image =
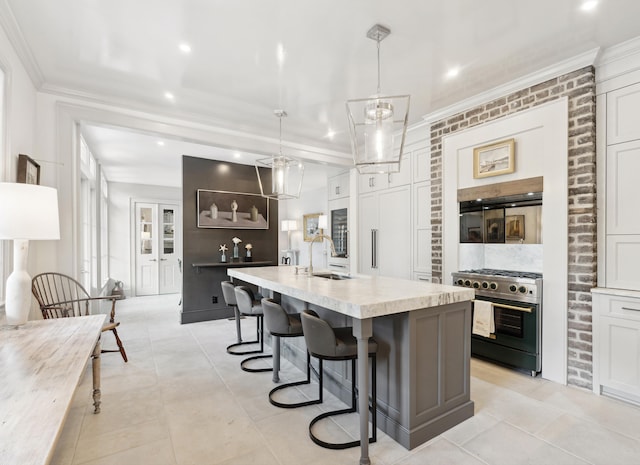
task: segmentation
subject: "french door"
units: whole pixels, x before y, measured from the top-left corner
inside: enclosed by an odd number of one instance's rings
[[[136,296],[175,293],[181,292],[181,247],[179,234],[180,230],[181,218],[179,204],[135,202],[135,216],[136,222],[134,238]]]

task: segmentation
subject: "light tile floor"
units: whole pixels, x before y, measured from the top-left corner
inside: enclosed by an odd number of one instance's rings
[[[325,404],[290,410],[279,409],[268,404],[267,393],[273,386],[270,373],[245,373],[238,368],[241,357],[228,355],[224,348],[235,340],[235,323],[228,320],[179,325],[178,296],[127,298],[118,304],[119,330],[129,356],[129,363],[124,364],[119,354],[104,354],[102,358],[102,412],[96,416],[92,413],[90,364],[76,395],[52,461],[56,465],[282,465],[358,464],[359,450],[331,451],[313,445],[307,434],[308,422],[321,410],[335,407],[341,403],[326,393]],[[512,465],[526,464],[541,465],[583,464],[640,465],[640,408],[574,388],[564,386],[473,359],[472,363],[471,396],[475,403],[475,416],[410,452],[379,431],[378,442],[369,447],[373,465],[469,464]],[[329,422],[319,433],[330,439],[335,434],[357,434],[357,418],[355,414],[336,423]],[[300,379],[303,374],[283,359],[283,379]],[[247,337],[255,330],[255,319],[244,319],[242,325]],[[113,345],[111,335],[105,333],[103,345]],[[305,391],[310,397],[314,394],[315,384]]]

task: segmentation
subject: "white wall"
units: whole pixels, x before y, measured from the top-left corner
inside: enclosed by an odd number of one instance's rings
[[[542,222],[542,268],[544,280],[543,305],[542,355],[543,377],[566,385],[568,240],[568,178],[567,166],[568,144],[568,102],[566,97],[450,136],[443,140],[443,281],[451,284],[451,273],[459,269],[460,259],[459,253],[467,248],[459,248],[459,218],[457,196],[457,189],[540,176],[544,178]],[[516,139],[516,169],[514,173],[495,177],[473,179],[473,148],[512,137]],[[489,249],[484,248],[484,262]],[[525,245],[527,251],[536,246]]]
[[[326,185],[321,188],[302,192],[299,199],[280,201],[279,206],[279,225],[282,219],[295,219],[298,224],[298,230],[291,233],[291,248],[299,251],[299,264],[306,267],[309,263],[309,242],[304,242],[302,229],[303,225],[303,215],[317,213],[328,214],[327,208],[328,191]],[[313,265],[315,269],[327,268],[327,249],[328,245],[325,240],[322,245],[316,241],[313,246]],[[287,233],[280,231],[279,236],[279,250],[281,251],[287,248]],[[282,252],[278,257],[282,257]]]
[[[138,200],[163,202],[171,201],[182,205],[182,188],[176,188],[157,186],[122,183],[109,183],[108,187],[109,191],[109,263],[110,277],[123,282],[126,294],[131,295],[132,280],[131,271],[132,267],[131,258],[132,254],[131,245],[133,225],[131,223],[131,211],[132,201]]]

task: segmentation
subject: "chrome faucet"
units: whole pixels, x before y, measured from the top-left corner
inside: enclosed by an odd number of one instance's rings
[[[323,234],[318,234],[312,238],[310,243],[309,250],[309,260],[308,275],[310,278],[313,274],[312,253],[312,247],[314,243],[320,238],[322,242],[325,238],[329,241],[331,249],[331,256],[335,257],[337,255],[335,249],[334,243],[331,237],[327,235]]]

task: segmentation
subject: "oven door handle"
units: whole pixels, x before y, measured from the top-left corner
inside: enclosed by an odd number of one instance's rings
[[[530,307],[525,307],[513,306],[504,304],[496,303],[489,301],[492,305],[492,306],[502,308],[513,310],[520,311],[528,313],[532,313],[533,309]],[[476,302],[476,299],[473,299],[472,302]]]

